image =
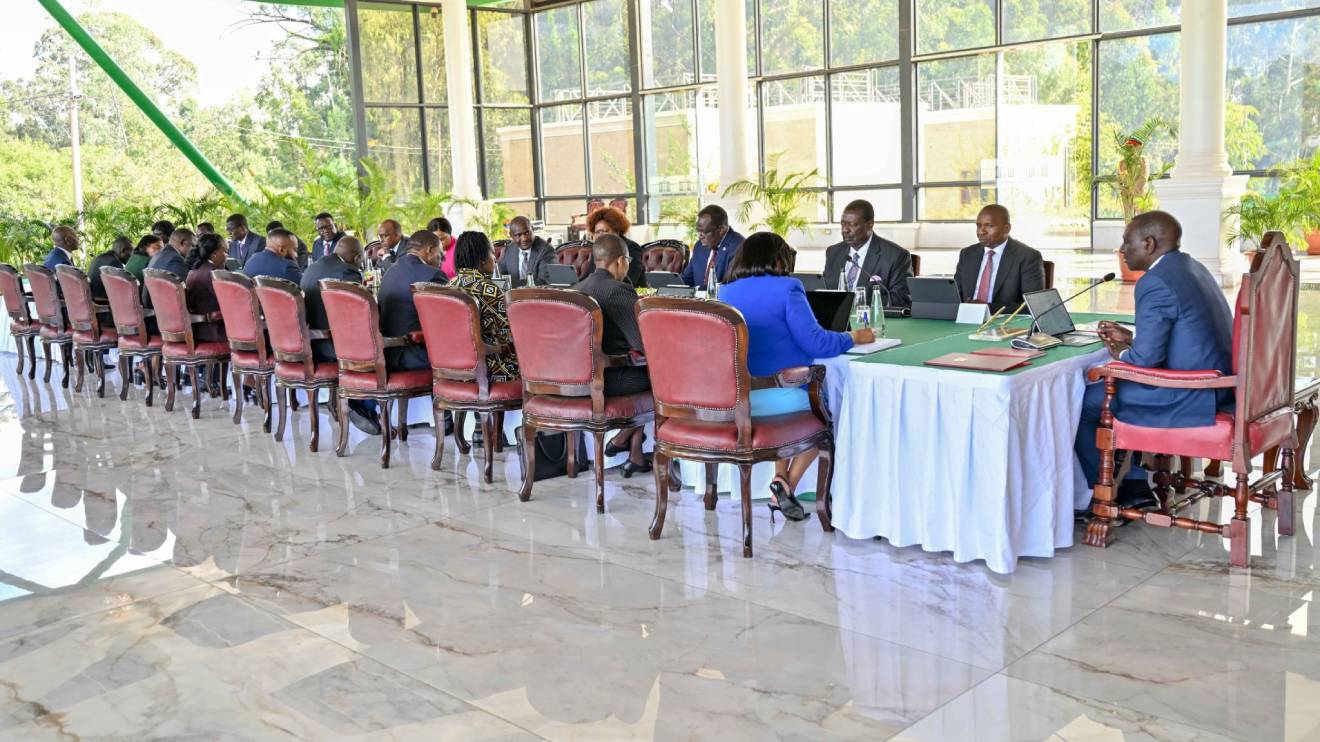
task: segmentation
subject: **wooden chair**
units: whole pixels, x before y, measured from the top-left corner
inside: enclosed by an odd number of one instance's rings
[[[297,389],[307,392],[310,410],[310,432],[309,451],[318,452],[320,427],[319,391],[326,388],[330,394],[330,414],[338,419],[341,440],[346,439],[348,419],[338,411],[339,366],[335,361],[315,362],[311,340],[329,338],[329,332],[309,330],[303,294],[298,285],[282,278],[261,275],[255,279],[255,291],[264,316],[274,361],[273,375],[278,406],[278,424],[273,438],[282,442],[288,418],[288,409]]]
[[[507,346],[488,346],[482,338],[480,310],[474,298],[460,289],[431,283],[417,283],[411,287],[432,369],[432,391],[436,436],[436,443],[432,466],[435,471],[441,469],[443,449],[443,412],[449,410],[455,413],[455,436],[461,452],[468,453],[469,446],[462,436],[463,414],[467,411],[480,412],[485,459],[484,476],[487,483],[493,482],[494,453],[503,449],[503,428],[504,412],[522,407],[522,380],[493,381],[488,378],[486,355],[507,352]]]
[[[141,303],[138,282],[134,276],[119,268],[107,267],[102,269],[102,276],[118,338],[119,370],[121,379],[120,400],[126,400],[129,386],[132,381],[133,364],[135,360],[141,363],[146,392],[144,401],[146,406],[152,407],[155,383],[159,375],[162,354],[163,340],[159,334],[150,334],[146,317],[155,315],[153,311],[144,309]]]
[[[94,303],[88,278],[80,269],[70,265],[59,265],[55,271],[64,296],[69,322],[73,329],[72,341],[76,370],[75,392],[82,392],[86,365],[95,364],[98,380],[97,397],[104,397],[106,371],[102,353],[117,346],[118,337],[114,327],[102,327],[97,312],[104,308]]]
[[[512,241],[508,239],[501,239],[492,241],[492,250],[494,258],[498,264],[501,262],[505,251]]]
[[[33,298],[40,324],[39,336],[42,343],[46,369],[43,381],[49,384],[52,367],[51,356],[51,345],[59,346],[63,376],[61,384],[63,388],[68,388],[72,353],[72,333],[66,322],[63,302],[57,290],[54,274],[43,266],[35,264],[25,264],[24,272],[32,291]]]
[[[274,360],[269,350],[259,301],[254,280],[243,274],[224,270],[213,271],[213,287],[221,310],[231,357],[231,369],[236,398],[233,423],[240,423],[244,404],[243,379],[251,379],[257,401],[264,413],[262,431],[270,433],[272,420],[271,383],[274,373]]]
[[[228,388],[224,375],[224,368],[231,358],[227,342],[213,341],[198,342],[194,336],[192,324],[219,318],[193,314],[187,309],[185,284],[171,272],[148,268],[144,273],[146,288],[151,299],[162,342],[162,359],[165,367],[167,391],[165,411],[173,411],[179,368],[190,371],[193,390],[192,418],[200,418],[201,398],[204,389],[209,389],[212,374],[219,370],[222,399],[228,401]]]
[[[592,254],[592,243],[584,240],[566,242],[555,248],[556,261],[560,264],[572,265],[577,273],[579,281],[590,273],[594,265],[594,260]]]
[[[33,321],[28,305],[28,298],[23,290],[21,275],[12,265],[0,263],[0,292],[3,296],[5,306],[10,318],[10,331],[15,340],[17,359],[16,372],[20,377],[23,373],[25,360],[25,344],[28,363],[28,379],[35,379],[36,367],[35,342],[40,333],[41,323]]]
[[[1097,437],[1102,463],[1091,509],[1096,517],[1089,523],[1084,542],[1102,548],[1114,540],[1113,519],[1121,518],[1221,535],[1230,541],[1230,564],[1247,567],[1250,551],[1247,507],[1253,500],[1278,511],[1278,534],[1291,536],[1294,526],[1293,471],[1297,441],[1294,411],[1294,389],[1299,268],[1287,243],[1279,232],[1268,233],[1262,242],[1263,257],[1244,278],[1235,309],[1233,345],[1233,376],[1223,376],[1218,370],[1182,371],[1143,368],[1117,362],[1090,371],[1090,380],[1104,379],[1106,396]],[[1122,423],[1109,410],[1120,381],[1174,389],[1234,389],[1236,412],[1218,414],[1212,426],[1170,429],[1143,427]],[[1116,506],[1115,451],[1120,450],[1157,454],[1155,477],[1161,510],[1150,512]],[[1231,461],[1236,478],[1235,486],[1191,479],[1170,472],[1170,456]],[[1235,514],[1227,525],[1180,516],[1180,511],[1208,496],[1233,497]],[[1251,481],[1253,457],[1275,447],[1280,447],[1283,468]],[[1194,489],[1192,493],[1174,502],[1172,489]]]
[[[611,430],[641,426],[653,418],[653,405],[650,393],[605,397],[604,392],[604,370],[610,367],[631,365],[627,356],[606,356],[601,348],[604,318],[595,299],[577,292],[545,288],[520,288],[509,292],[508,311],[523,380],[523,451],[524,481],[518,497],[525,502],[531,497],[535,467],[535,437],[538,429],[568,432],[568,476],[576,476],[575,452],[577,435],[585,431],[593,434],[595,443],[596,511],[604,513],[604,435]]]
[[[432,374],[430,369],[388,371],[384,355],[385,348],[405,346],[422,342],[420,331],[415,337],[387,338],[381,335],[379,306],[373,293],[359,284],[327,279],[320,281],[322,296],[338,361],[340,434],[337,455],[344,456],[348,446],[347,421],[347,399],[375,400],[379,405],[382,434],[381,467],[389,468],[392,432],[390,420],[391,407],[398,401],[398,436],[401,443],[407,439],[407,408],[409,399],[429,395],[432,387]],[[443,438],[443,422],[434,433]]]
[[[1045,288],[1048,289],[1054,288],[1055,266],[1055,262],[1046,260],[1047,261],[1043,261],[1044,283]]]
[[[674,273],[682,273],[689,259],[689,247],[679,240],[667,239],[662,239],[650,242],[642,246],[642,261],[646,271],[660,271]]]
[[[921,256],[912,252],[911,257],[913,276],[916,277],[921,275]]]
[[[706,510],[715,510],[714,467],[721,462],[739,466],[743,524],[743,557],[752,557],[751,470],[755,463],[790,458],[814,449],[819,451],[816,513],[825,532],[832,531],[830,486],[833,467],[834,439],[829,411],[824,405],[821,391],[826,370],[822,365],[786,369],[771,377],[751,377],[747,364],[748,330],[741,313],[728,305],[700,300],[652,296],[638,302],[638,321],[648,356],[655,406],[657,505],[649,537],[660,539],[666,515],[668,495],[668,463],[672,458],[707,464]],[[807,385],[812,410],[762,419],[752,419],[750,405],[751,389],[800,386]],[[695,355],[682,349],[700,346],[704,352]],[[702,378],[702,384],[692,384],[694,378]]]

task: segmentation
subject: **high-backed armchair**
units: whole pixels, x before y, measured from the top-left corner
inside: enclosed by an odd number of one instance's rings
[[[678,240],[668,239],[654,240],[642,246],[642,261],[646,271],[659,271],[675,273],[681,273],[685,268],[689,258],[687,245]]]
[[[141,363],[146,392],[144,402],[147,407],[152,406],[155,383],[159,375],[163,341],[160,335],[150,333],[147,317],[155,314],[141,305],[139,285],[135,277],[122,269],[105,266],[101,272],[118,338],[119,370],[121,380],[120,399],[125,401],[132,376],[132,365],[135,360]]]
[[[25,344],[28,363],[28,379],[35,378],[36,364],[35,343],[41,329],[40,323],[33,320],[28,305],[28,301],[22,286],[21,276],[13,266],[0,263],[0,292],[3,296],[6,310],[10,318],[10,330],[15,340],[17,359],[16,373],[21,376],[24,370],[25,354]]]
[[[243,382],[245,378],[252,380],[257,402],[264,412],[263,432],[271,432],[271,382],[274,372],[274,360],[269,350],[259,301],[254,280],[244,274],[223,270],[213,271],[213,286],[223,319],[231,356],[231,366],[236,397],[233,423],[240,423],[244,403]]]
[[[97,395],[104,398],[105,380],[105,366],[102,359],[103,352],[117,346],[117,333],[113,327],[102,327],[98,317],[98,308],[94,303],[88,278],[81,270],[71,265],[59,265],[55,271],[65,300],[69,322],[73,329],[72,339],[75,358],[76,374],[75,391],[82,392],[87,363],[95,363],[98,379]]]
[[[312,339],[322,339],[326,332],[309,330],[303,294],[298,285],[284,279],[270,276],[258,276],[256,280],[256,293],[264,315],[272,351],[275,357],[274,376],[278,406],[278,423],[274,437],[276,441],[282,441],[288,417],[288,408],[296,389],[304,390],[309,400],[311,435],[308,449],[315,453],[319,448],[320,412],[318,397],[321,389],[329,389],[331,416],[338,415],[335,403],[338,385],[338,365],[334,362],[315,363],[311,343]],[[346,434],[347,418],[341,415],[337,418],[342,439]]]
[[[166,411],[173,411],[177,384],[177,375],[180,367],[190,372],[193,392],[192,418],[199,419],[202,390],[209,387],[212,371],[220,367],[220,385],[224,399],[228,400],[228,388],[222,368],[230,361],[229,344],[219,341],[196,341],[192,324],[217,318],[191,314],[187,308],[185,285],[171,272],[148,268],[144,271],[146,288],[151,299],[162,341],[162,356],[165,367],[167,388]]]
[[[579,241],[567,242],[555,248],[556,261],[560,264],[572,265],[577,273],[579,281],[590,273],[594,265],[594,261],[592,253],[592,244],[587,241]]]
[[[43,355],[46,362],[46,369],[43,381],[49,384],[52,367],[51,358],[51,345],[57,346],[60,352],[63,373],[62,386],[68,389],[72,352],[72,333],[67,323],[63,304],[56,287],[56,279],[51,271],[38,264],[25,264],[24,272],[32,291],[33,298],[39,320],[41,324],[39,335],[43,346]]]

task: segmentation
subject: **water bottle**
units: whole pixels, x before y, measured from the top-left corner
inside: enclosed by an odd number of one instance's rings
[[[859,286],[854,291],[855,298],[854,303],[855,318],[854,321],[854,329],[870,328],[872,320],[871,315],[871,307],[868,301],[866,289],[864,286]]]
[[[712,300],[717,298],[718,294],[718,288],[717,271],[713,269],[708,272],[707,283],[707,298]]]
[[[871,306],[871,316],[876,336],[881,338],[885,337],[886,327],[885,304],[882,294],[882,290],[878,285],[872,293]]]

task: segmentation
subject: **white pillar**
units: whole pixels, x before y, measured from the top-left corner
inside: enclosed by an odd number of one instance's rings
[[[749,89],[746,49],[747,33],[744,0],[715,0],[715,29],[716,67],[719,101],[720,159],[719,190],[709,201],[718,203],[730,212],[731,218],[736,219],[739,202],[735,199],[724,200],[723,190],[736,180],[756,178],[758,172],[753,146],[755,135],[748,105]],[[745,231],[746,225],[735,225]]]
[[[1236,249],[1225,245],[1231,226],[1224,223],[1224,213],[1238,202],[1246,186],[1247,176],[1233,176],[1225,150],[1225,95],[1227,16],[1226,0],[1198,0],[1182,6],[1181,28],[1179,150],[1171,179],[1154,184],[1161,207],[1175,216],[1183,226],[1182,248],[1201,262],[1226,285],[1236,285],[1245,264]]]
[[[442,0],[441,10],[444,27],[444,36],[450,141],[452,156],[452,192],[455,198],[479,201],[483,198],[477,168],[479,163],[472,81],[473,73],[472,39],[468,11],[464,0]],[[456,233],[463,230],[471,209],[461,206],[452,206],[448,215],[452,222]]]

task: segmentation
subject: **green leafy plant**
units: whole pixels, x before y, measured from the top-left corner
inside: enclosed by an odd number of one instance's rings
[[[490,201],[475,202],[467,199],[461,199],[454,202],[474,208],[475,212],[470,220],[493,241],[506,238],[506,224],[518,214],[513,207],[505,203]]]
[[[816,169],[803,173],[786,173],[779,170],[774,162],[764,173],[761,182],[747,179],[737,181],[725,188],[724,195],[744,197],[740,209],[740,220],[754,229],[765,228],[785,238],[793,231],[806,228],[811,222],[802,214],[809,209],[819,208],[822,201],[820,194],[808,189],[819,179],[819,173]],[[762,220],[752,224],[754,209],[758,204],[762,209]]]
[[[1246,192],[1238,204],[1226,212],[1225,219],[1236,218],[1237,226],[1231,230],[1228,239],[1230,244],[1240,239],[1258,244],[1267,231],[1281,231],[1295,249],[1305,250],[1309,236],[1320,230],[1320,151],[1309,158],[1300,158],[1270,173],[1278,178],[1278,187],[1274,195],[1252,191]]]
[[[1150,185],[1150,181],[1164,176],[1172,167],[1173,162],[1167,162],[1154,172],[1150,171],[1144,152],[1153,139],[1161,136],[1176,137],[1176,126],[1157,118],[1151,118],[1135,131],[1127,133],[1120,131],[1114,133],[1113,146],[1119,158],[1113,178],[1116,184],[1125,222],[1129,222],[1136,214],[1155,208],[1155,191]]]

